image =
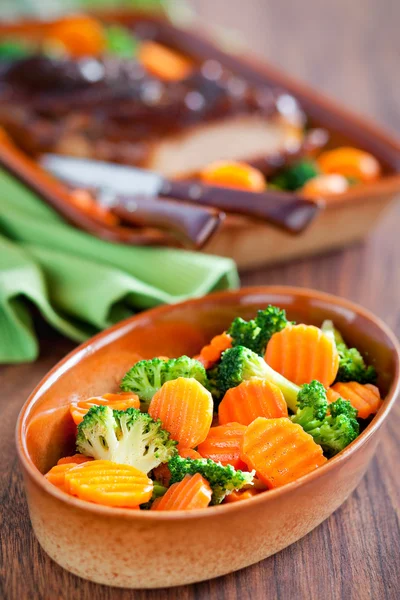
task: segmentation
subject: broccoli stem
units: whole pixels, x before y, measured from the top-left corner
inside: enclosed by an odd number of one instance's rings
[[[296,412],[297,408],[297,397],[300,390],[300,387],[293,383],[277,372],[273,369],[265,361],[264,373],[264,377],[269,381],[279,387],[282,392],[289,409],[293,412]]]

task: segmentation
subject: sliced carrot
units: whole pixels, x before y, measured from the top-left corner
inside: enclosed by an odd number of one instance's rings
[[[75,495],[81,499],[103,505],[119,507],[135,507],[150,500],[153,489],[153,482],[143,473],[130,465],[120,464],[105,460],[95,460],[90,462],[75,466],[65,473],[65,487],[68,493]]]
[[[308,198],[329,197],[342,194],[348,190],[349,186],[348,180],[342,175],[334,173],[329,174],[324,174],[308,180],[301,189],[301,194]]]
[[[335,391],[331,388],[327,388],[326,390],[326,394],[328,402],[329,403],[331,403],[337,400],[341,397],[339,393]]]
[[[212,493],[209,483],[198,473],[192,476],[186,475],[183,480],[172,485],[160,499],[152,505],[151,510],[186,510],[204,508],[208,506],[211,500]]]
[[[180,448],[178,451],[179,455],[183,458],[197,459],[201,459],[202,455],[197,451],[193,449],[189,448]]]
[[[260,490],[252,488],[249,489],[236,491],[236,490],[232,491],[231,493],[226,496],[223,502],[226,503],[233,503],[239,501],[246,500],[259,494]]]
[[[279,332],[274,334],[268,342],[265,355],[265,360],[272,368],[297,385],[308,383],[315,379],[319,381],[326,387],[330,386],[334,380],[338,371],[339,359],[334,339],[323,333],[321,329],[311,325],[300,324],[287,326]]]
[[[324,173],[334,173],[359,180],[365,182],[372,181],[378,178],[380,174],[381,168],[379,163],[375,157],[369,153],[353,147],[340,147],[335,149],[326,151],[319,156],[317,160],[320,170]]]
[[[266,182],[262,172],[246,163],[231,161],[217,161],[212,163],[200,172],[200,176],[203,182],[211,185],[243,189],[256,192],[261,192],[265,190],[266,186]]]
[[[105,38],[104,29],[101,23],[95,18],[85,15],[75,15],[77,16],[66,17],[56,22],[49,27],[46,42],[50,44],[54,42],[61,45],[67,52],[71,56],[76,58],[86,56],[97,56],[102,53],[105,47]]]
[[[118,217],[112,213],[109,209],[96,202],[91,193],[87,190],[76,188],[70,192],[70,196],[69,196],[71,203],[90,215],[97,220],[112,226],[118,225],[120,221]]]
[[[240,455],[241,446],[244,434],[246,430],[246,426],[239,423],[231,423],[211,428],[206,439],[198,446],[198,451],[203,458],[208,458],[224,465],[231,465],[236,469],[247,470],[247,465],[241,460]]]
[[[147,71],[163,80],[172,81],[182,80],[189,75],[193,68],[192,62],[188,58],[169,48],[153,41],[143,41],[140,45],[138,56],[139,61]]]
[[[82,464],[89,461],[93,460],[92,458],[78,453],[76,454],[71,456],[63,457],[65,458],[60,458],[58,462],[57,461],[57,465],[70,464],[72,463],[77,464]]]
[[[376,413],[380,407],[382,403],[379,390],[375,385],[369,384],[365,384],[363,385],[356,382],[338,382],[330,388],[341,397],[346,400],[350,401],[353,407],[358,410],[358,418],[366,419],[371,415]]]
[[[256,378],[252,378],[244,381],[236,387],[228,390],[224,396],[219,406],[218,411],[219,421],[221,425],[232,422],[240,423],[247,426],[258,417],[275,418],[288,416],[288,409],[283,395],[280,389],[273,383]]]
[[[210,368],[221,359],[221,356],[223,352],[232,346],[232,337],[227,333],[225,332],[212,338],[211,342],[207,345],[202,348],[199,355],[195,357],[198,360],[203,364],[206,369]]]
[[[123,392],[119,393],[107,393],[100,397],[93,397],[87,400],[70,403],[70,412],[75,424],[79,424],[91,407],[99,405],[111,406],[109,407],[116,410],[125,410],[130,407],[135,408],[140,408],[140,401],[138,396],[131,392]]]
[[[45,478],[51,483],[62,490],[67,492],[65,485],[65,476],[68,471],[77,466],[77,462],[71,462],[69,463],[65,463],[59,464],[53,467],[49,472],[45,474]]]
[[[258,477],[270,488],[276,488],[291,482],[316,469],[327,461],[323,454],[322,448],[314,442],[312,436],[305,432],[301,426],[291,422],[289,418],[267,419],[259,417],[249,425],[244,435],[242,449],[242,458],[250,469],[255,469]]]
[[[213,416],[213,400],[211,394],[196,379],[180,377],[174,380],[167,381],[153,397],[150,404],[148,412],[152,418],[161,420],[163,426],[178,443],[179,448],[194,448],[206,438],[210,428]]]

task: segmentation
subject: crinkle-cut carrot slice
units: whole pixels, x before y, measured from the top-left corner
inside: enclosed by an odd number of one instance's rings
[[[75,464],[82,464],[89,461],[93,460],[93,458],[78,453],[71,456],[64,457],[59,459],[57,463],[57,465],[68,464],[74,463]]]
[[[246,500],[255,496],[262,492],[261,490],[253,488],[248,489],[236,491],[236,489],[226,496],[223,502],[226,503],[233,503],[239,501]]]
[[[332,200],[336,196],[340,195],[347,191],[349,187],[349,182],[343,175],[331,173],[333,174],[324,174],[308,180],[300,190],[301,195],[310,198],[318,198],[323,197]]]
[[[279,332],[275,333],[268,342],[265,355],[265,360],[272,368],[297,385],[308,383],[315,379],[319,381],[326,387],[332,384],[337,374],[339,363],[339,358],[334,339],[323,333],[321,329],[311,325],[298,324],[300,325],[289,325]]]
[[[195,357],[198,360],[203,364],[206,369],[210,368],[221,359],[221,356],[223,352],[232,346],[232,337],[227,333],[225,332],[212,338],[211,342],[207,345],[202,348],[199,355]]]
[[[328,402],[329,403],[331,403],[337,400],[341,397],[339,393],[338,393],[331,387],[326,389],[326,394]]]
[[[98,405],[106,405],[115,410],[125,410],[128,408],[140,408],[140,401],[138,396],[131,392],[121,392],[119,393],[107,393],[99,397],[93,397],[86,400],[71,403],[70,410],[71,415],[76,425],[78,425],[82,420],[91,407]]]
[[[133,508],[150,500],[153,489],[153,482],[146,474],[129,465],[116,463],[105,460],[95,460],[74,467],[65,473],[65,487],[68,493],[76,496],[80,499],[107,506]]]
[[[357,382],[338,382],[330,388],[341,397],[346,400],[350,401],[353,407],[358,410],[358,418],[366,419],[371,415],[376,413],[380,407],[382,403],[379,390],[374,384],[361,384]]]
[[[205,508],[210,504],[212,493],[209,483],[198,473],[192,476],[186,475],[183,480],[172,485],[160,499],[152,505],[151,510],[189,510],[194,509]]]
[[[380,176],[381,168],[377,159],[371,154],[357,148],[351,147],[340,147],[321,153],[317,160],[319,167],[323,173],[335,173],[364,182],[374,181]]]
[[[241,446],[244,434],[246,430],[246,426],[239,423],[231,423],[211,428],[206,439],[198,447],[198,451],[203,458],[207,458],[219,462],[225,466],[230,465],[236,469],[247,470],[247,465],[241,460],[240,456]]]
[[[202,181],[208,184],[218,186],[249,190],[255,192],[261,192],[265,190],[266,186],[266,182],[262,172],[246,163],[235,161],[215,161],[203,169],[200,174]]]
[[[163,426],[170,434],[172,438],[177,441],[180,448],[194,448],[206,438],[213,418],[213,400],[211,394],[196,379],[180,377],[174,380],[168,381],[156,392],[151,401],[148,412],[152,418],[161,420]]]
[[[183,458],[197,459],[201,459],[202,458],[201,454],[197,451],[193,449],[189,448],[179,448],[178,451],[179,455]]]
[[[253,378],[244,381],[236,387],[229,389],[224,396],[218,408],[219,423],[222,425],[227,423],[234,422],[240,423],[247,426],[257,417],[276,418],[288,416],[287,404],[281,391],[275,384],[258,378]]]
[[[67,492],[65,485],[65,476],[68,471],[73,468],[77,466],[77,462],[71,462],[67,463],[58,464],[50,469],[45,475],[45,478],[51,483],[62,490]]]
[[[56,22],[48,28],[47,41],[50,43],[55,41],[59,44],[62,44],[70,56],[77,58],[87,56],[97,56],[104,50],[105,44],[105,38],[104,29],[100,21],[92,17],[85,15],[79,15],[75,16],[67,17]]]
[[[145,41],[140,44],[138,56],[139,61],[144,67],[148,71],[152,74],[161,79],[169,81],[178,81],[183,79],[189,75],[193,68],[193,64],[189,59],[175,51],[161,44],[151,41]]]
[[[314,442],[312,436],[306,433],[300,425],[291,422],[289,418],[267,419],[259,417],[249,425],[244,435],[242,447],[242,458],[250,469],[255,469],[258,477],[265,482],[268,488],[276,488],[294,481],[307,474],[324,464],[327,460],[323,455],[322,448]]]

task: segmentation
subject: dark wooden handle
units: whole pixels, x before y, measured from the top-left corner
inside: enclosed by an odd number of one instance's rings
[[[0,129],[0,166],[16,177],[30,189],[36,193],[71,224],[100,238],[109,241],[135,245],[177,245],[177,237],[186,247],[199,248],[206,242],[222,221],[223,215],[214,210],[190,205],[185,205],[167,200],[164,206],[159,199],[157,206],[151,199],[141,198],[137,199],[138,210],[135,215],[121,209],[121,216],[125,221],[149,229],[143,230],[107,224],[99,221],[83,211],[71,202],[70,193],[68,187],[46,172],[14,145],[12,141],[4,131]],[[161,209],[161,214],[157,216],[157,209]],[[157,227],[164,231],[156,231]]]
[[[220,225],[225,217],[224,213],[215,209],[202,207],[162,198],[117,196],[116,200],[117,204],[113,206],[112,211],[124,221],[139,226],[145,225],[167,230],[175,235],[185,244],[189,244],[197,248],[201,248]]]
[[[161,191],[171,197],[207,206],[211,206],[224,211],[247,216],[268,222],[294,234],[302,232],[312,221],[323,206],[322,202],[312,201],[295,194],[271,190],[260,193],[256,193],[237,189],[203,185],[201,182],[191,181],[167,181]]]

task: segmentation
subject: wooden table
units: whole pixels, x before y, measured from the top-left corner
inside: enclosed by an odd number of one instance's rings
[[[400,480],[399,476],[400,404],[394,408],[383,441],[365,478],[345,504],[331,517],[306,537],[277,555],[247,569],[216,580],[178,589],[148,592],[120,590],[94,585],[72,576],[52,562],[40,548],[32,533],[14,446],[14,428],[18,412],[28,394],[50,367],[73,348],[73,344],[44,328],[41,358],[34,364],[0,368],[1,411],[0,426],[0,527],[1,537],[0,598],[6,600],[153,600],[157,599],[204,600],[318,600],[393,600],[400,597]],[[202,15],[216,23],[240,29],[254,45],[254,49],[290,71],[400,132],[400,115],[395,97],[400,87],[398,60],[400,48],[398,33],[400,5],[396,0],[338,0],[329,3],[319,0],[303,0],[299,2],[263,0],[197,0]],[[400,334],[400,282],[398,265],[400,261],[400,207],[393,206],[366,243],[335,254],[242,275],[243,284],[286,284],[313,287],[343,296],[361,303],[384,319],[396,332]]]

